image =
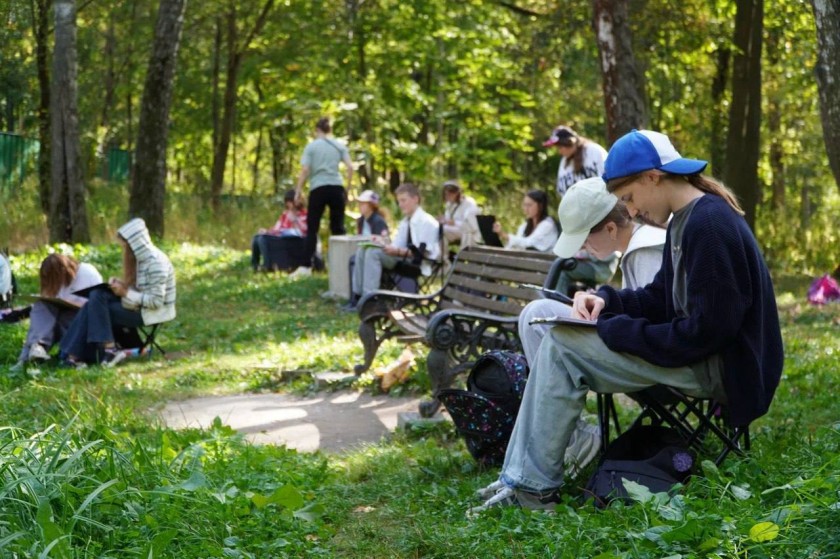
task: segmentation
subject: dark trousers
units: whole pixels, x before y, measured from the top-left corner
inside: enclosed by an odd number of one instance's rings
[[[332,235],[345,235],[344,216],[346,201],[345,191],[342,186],[334,185],[325,185],[310,191],[307,212],[307,223],[306,252],[307,262],[311,262],[316,251],[320,222],[326,208],[330,208],[330,230]]]
[[[141,312],[123,308],[120,299],[107,288],[94,289],[90,294],[88,301],[76,315],[60,343],[61,353],[63,357],[71,355],[86,361],[97,361],[99,349],[105,344],[114,343],[113,326],[137,327],[144,324]]]

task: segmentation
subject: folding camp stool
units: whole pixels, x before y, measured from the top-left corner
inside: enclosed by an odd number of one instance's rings
[[[715,459],[715,464],[720,465],[731,451],[740,456],[745,456],[750,447],[749,426],[734,426],[727,422],[726,408],[712,399],[689,396],[674,388],[663,385],[657,385],[639,392],[627,395],[642,406],[642,411],[633,423],[634,426],[643,424],[662,425],[673,428],[699,453],[704,453],[711,444],[710,437],[722,446]],[[610,423],[614,426],[619,435],[621,430],[612,394],[599,394],[597,395],[598,411],[598,418],[601,429],[601,447],[602,451],[607,447],[610,437]]]
[[[140,326],[136,327],[118,326],[114,328],[114,334],[115,340],[121,348],[128,349],[138,349],[141,355],[148,351],[150,355],[152,348],[158,351],[164,356],[166,353],[158,342],[156,338],[162,323],[157,324]]]
[[[162,323],[157,323],[157,324],[146,326],[139,326],[137,329],[141,337],[141,353],[148,349],[150,356],[152,348],[158,351],[165,357],[166,353],[156,339],[157,334]]]

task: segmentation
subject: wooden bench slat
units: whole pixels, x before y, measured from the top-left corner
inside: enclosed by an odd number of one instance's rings
[[[522,270],[515,270],[507,268],[496,268],[492,266],[483,264],[479,265],[468,263],[462,263],[457,270],[453,272],[452,276],[459,275],[476,276],[484,278],[491,278],[500,281],[505,281],[519,283],[530,283],[542,285],[545,280],[547,273],[534,272]]]
[[[524,305],[516,301],[507,300],[503,301],[475,295],[459,290],[447,287],[444,291],[444,296],[448,299],[452,300],[454,298],[463,304],[463,308],[467,309],[506,315],[517,316]]]
[[[505,268],[524,269],[538,272],[547,273],[555,259],[555,257],[544,253],[534,252],[532,257],[530,253],[524,259],[520,253],[510,254],[469,254],[469,258],[464,258],[461,262],[468,263],[472,263],[489,264],[496,268]]]
[[[428,325],[428,317],[412,313],[407,313],[400,310],[392,310],[389,314],[390,317],[399,328],[408,334],[421,337],[425,336],[426,329]]]
[[[511,299],[523,300],[527,302],[538,298],[538,294],[536,290],[515,285],[505,283],[489,281],[468,276],[463,276],[459,275],[450,277],[449,285],[456,286],[480,292],[488,293],[507,297]]]

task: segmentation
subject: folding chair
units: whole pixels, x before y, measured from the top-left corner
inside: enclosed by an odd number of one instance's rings
[[[720,465],[731,452],[743,457],[750,448],[749,426],[738,426],[728,423],[726,408],[712,399],[689,396],[674,388],[663,385],[657,385],[642,391],[627,395],[641,405],[642,411],[633,423],[634,426],[643,424],[662,425],[675,429],[686,441],[688,445],[701,453],[714,452],[712,448],[716,442],[718,447],[715,464]],[[601,450],[605,449],[610,439],[610,423],[614,426],[619,435],[621,431],[613,395],[597,393],[598,418],[601,429]]]
[[[165,356],[166,352],[157,341],[156,337],[159,330],[163,323],[158,323],[153,325],[137,327],[142,338],[141,353],[148,348],[149,352],[151,356],[151,350],[155,349],[160,352],[161,355]]]
[[[446,254],[447,250],[446,241],[442,223],[438,229],[438,240],[440,252],[440,260],[432,260],[423,255],[425,247],[423,243],[414,253],[412,260],[405,260],[398,262],[396,267],[391,270],[383,270],[382,289],[389,289],[393,287],[401,291],[416,293],[422,291],[426,292],[435,280],[442,280],[446,271],[447,258]],[[420,264],[424,261],[431,264],[431,274],[427,276],[422,275]]]
[[[115,340],[119,346],[124,349],[138,349],[140,355],[146,354],[151,356],[151,350],[155,349],[163,355],[167,354],[157,341],[156,337],[160,328],[162,323],[157,324],[140,326],[135,328],[131,327],[115,327],[114,332]],[[149,350],[147,354],[145,350]]]

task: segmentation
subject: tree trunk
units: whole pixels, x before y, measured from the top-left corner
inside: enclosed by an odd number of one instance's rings
[[[52,189],[50,203],[50,241],[58,242],[86,243],[90,241],[86,211],[85,192],[82,175],[77,110],[76,18],[75,0],[54,0],[55,29],[55,44],[53,58],[53,78],[51,96],[51,122],[52,148],[51,169]]]
[[[187,0],[161,0],[157,16],[152,52],[149,61],[141,104],[136,147],[133,168],[129,209],[130,217],[143,217],[151,234],[162,238],[164,234],[164,203],[166,183],[166,160],[170,112],[177,59]]]
[[[40,146],[38,160],[38,189],[41,209],[45,216],[49,216],[50,209],[51,171],[50,145],[51,139],[50,104],[49,51],[48,39],[49,31],[49,0],[31,0],[32,18],[34,29],[37,73],[39,88],[39,99],[37,112]]]
[[[782,127],[782,110],[783,98],[778,88],[770,86],[766,89],[765,93],[767,97],[767,130],[769,138],[769,164],[771,172],[771,206],[774,212],[782,211],[785,201],[785,163]],[[774,68],[778,66],[780,58],[780,45],[782,28],[778,26],[767,28],[764,51],[767,63],[765,67]]]
[[[268,16],[273,6],[274,0],[267,0],[252,29],[241,45],[238,44],[238,33],[235,3],[231,3],[227,16],[228,58],[221,123],[219,131],[218,143],[214,147],[214,154],[211,175],[211,202],[213,210],[217,212],[220,207],[222,190],[227,157],[233,131],[237,98],[237,80],[242,61],[255,37],[261,32],[267,21]]]
[[[219,99],[219,76],[221,56],[222,34],[222,17],[216,17],[213,53],[212,78],[212,121],[213,127],[212,144],[214,149],[218,142],[219,132],[219,110],[220,106]]]
[[[259,170],[263,141],[263,130],[261,126],[258,130],[258,135],[253,164],[252,169],[252,195],[257,194],[259,183]]]
[[[819,93],[823,134],[830,166],[837,185],[840,190],[840,6],[836,0],[812,0],[818,39],[818,60],[815,70]]]
[[[760,183],[758,177],[758,164],[760,145],[761,105],[761,64],[763,13],[763,0],[737,0],[737,7],[734,42],[737,51],[733,63],[732,92],[727,139],[727,151],[724,181],[739,196],[748,224],[753,227],[755,220],[755,212],[760,192]]]
[[[612,144],[618,138],[632,129],[645,127],[647,120],[647,113],[643,91],[643,82],[633,53],[632,36],[628,15],[628,0],[593,0],[593,26],[599,50],[607,127],[606,133],[608,144]]]
[[[711,117],[711,143],[709,149],[711,167],[712,173],[716,176],[721,177],[726,162],[726,145],[725,141],[726,135],[724,97],[727,88],[729,64],[731,56],[730,48],[721,46],[717,49],[716,64],[716,74],[712,84],[711,91],[713,110]]]

